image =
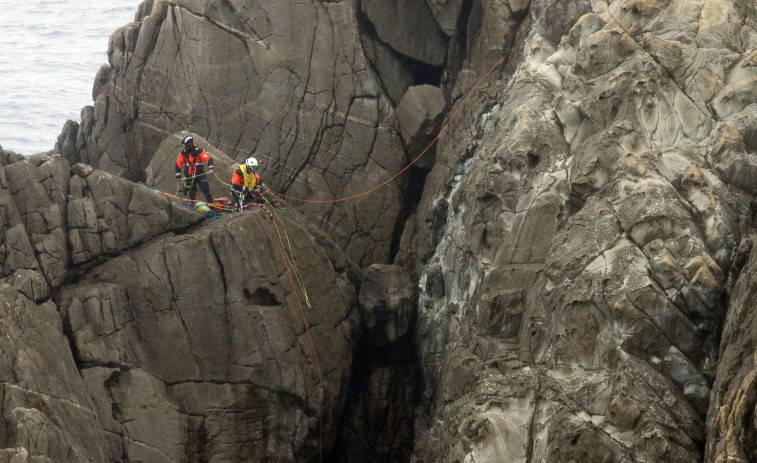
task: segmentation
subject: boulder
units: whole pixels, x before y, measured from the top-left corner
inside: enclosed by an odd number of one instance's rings
[[[410,87],[406,92],[397,108],[397,115],[406,149],[411,159],[415,159],[425,150],[438,134],[444,114],[445,104],[443,92],[437,87],[428,85]],[[433,156],[424,155],[415,165],[422,168],[430,168],[433,164]]]

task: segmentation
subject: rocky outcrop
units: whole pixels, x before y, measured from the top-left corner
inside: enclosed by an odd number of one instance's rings
[[[310,243],[308,236],[290,213],[279,213],[296,257],[299,287],[289,280],[294,271],[279,254],[276,232],[266,222],[267,214],[260,210],[215,220],[214,226],[159,241],[108,261],[62,289],[60,306],[64,319],[70,326],[82,374],[95,400],[106,431],[121,438],[116,449],[123,452],[127,461],[183,461],[190,454],[209,460],[243,458],[253,461],[315,459],[321,450],[328,449],[333,438],[333,423],[343,405],[351,348],[350,301],[342,295],[327,258]]]
[[[756,430],[753,419],[757,402],[757,393],[755,353],[755,328],[757,313],[754,306],[755,276],[754,267],[757,262],[757,251],[753,248],[749,259],[732,293],[730,305],[722,333],[717,371],[713,384],[707,424],[708,437],[705,461],[721,463],[728,462],[748,462],[757,459],[757,449],[753,443]]]
[[[1,445],[16,448],[5,452],[12,461],[111,461],[120,457],[107,444],[108,436],[100,425],[101,418],[85,382],[80,375],[55,299],[55,293],[81,269],[106,256],[145,241],[167,230],[183,228],[197,219],[194,213],[186,214],[174,210],[167,200],[139,194],[141,187],[81,165],[71,167],[59,156],[41,154],[26,158],[2,152],[0,167],[0,200],[3,216],[0,232],[1,251],[0,298],[3,302],[0,345],[3,359],[1,364],[3,425],[0,434]]]
[[[102,460],[121,454],[126,461],[235,460],[315,460],[321,452],[337,461],[753,461],[755,370],[751,299],[753,226],[757,139],[755,87],[757,12],[753,2],[737,0],[658,1],[654,0],[334,1],[312,3],[144,1],[134,23],[113,33],[107,66],[95,78],[95,105],[83,110],[81,124],[67,124],[56,147],[65,156],[39,155],[26,160],[2,152],[2,300],[43,313],[40,330],[64,360],[56,367],[63,384],[41,382],[33,360],[47,351],[40,340],[21,333],[31,322],[9,309],[7,374],[3,457]],[[265,178],[276,191],[297,198],[325,202],[280,211],[297,258],[284,259],[261,210],[207,224],[192,211],[114,175],[175,187],[172,166],[180,131],[191,131],[227,165],[253,154],[264,160]],[[399,181],[361,196],[396,173],[439,133],[441,121],[451,122],[430,152]]]
[[[212,461],[216,459],[314,460],[331,448],[345,401],[355,332],[357,295],[349,289],[359,284],[360,274],[339,247],[324,236],[313,237],[296,211],[277,210],[275,225],[262,209],[228,215],[209,223],[197,212],[148,188],[82,164],[71,166],[59,155],[36,155],[27,159],[2,152],[0,171],[0,206],[2,210],[0,298],[5,307],[0,318],[0,373],[1,405],[0,446],[7,461]]]
[[[102,67],[96,78],[93,107],[84,109],[80,126],[69,123],[59,138],[58,149],[73,162],[81,161],[128,178],[142,180],[157,146],[170,135],[184,130],[197,133],[238,162],[253,153],[266,162],[268,180],[275,190],[300,199],[325,201],[347,197],[364,190],[367,178],[376,186],[399,170],[405,159],[393,109],[361,48],[358,36],[357,7],[354,2],[318,2],[308,5],[286,0],[266,3],[190,1],[167,2],[144,1],[134,23],[113,32],[108,50],[110,65]],[[320,222],[322,226],[358,263],[388,262],[390,246],[401,203],[399,187],[394,182],[371,197],[348,202],[311,204],[303,211]]]
[[[468,102],[456,126],[444,135],[419,209],[418,252],[421,262],[418,342],[426,380],[424,406],[428,426],[416,445],[416,457],[433,461],[495,460],[534,461],[701,461],[706,438],[705,426],[711,383],[718,360],[718,322],[723,313],[726,283],[738,274],[737,255],[751,219],[750,183],[727,163],[752,164],[745,140],[751,138],[753,106],[745,73],[728,71],[735,63],[747,63],[757,44],[757,31],[741,3],[697,2],[676,8],[666,2],[573,2],[531,1],[527,36],[521,40],[511,74],[488,88],[489,100]],[[726,111],[718,105],[732,90],[743,100]],[[514,36],[512,23],[499,21],[502,36]],[[484,53],[473,54],[469,61],[483,60]]]

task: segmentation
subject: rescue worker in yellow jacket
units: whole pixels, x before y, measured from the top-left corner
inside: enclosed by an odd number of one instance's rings
[[[265,201],[261,195],[264,189],[260,175],[257,173],[258,163],[257,158],[251,157],[233,171],[232,175],[231,190],[232,201],[235,207],[240,208],[249,203],[264,203]]]

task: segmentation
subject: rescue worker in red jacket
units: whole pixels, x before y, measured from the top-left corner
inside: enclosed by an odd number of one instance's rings
[[[208,203],[213,203],[213,198],[204,171],[206,162],[208,166],[208,174],[213,173],[213,162],[211,157],[203,150],[195,146],[193,137],[189,136],[185,136],[180,143],[183,148],[178,157],[175,168],[175,173],[177,181],[181,180],[182,170],[185,178],[184,191],[189,194],[189,198],[194,201],[196,198],[198,185],[204,195]]]
[[[266,201],[260,196],[264,188],[260,175],[256,171],[258,167],[258,161],[253,157],[249,157],[246,161],[233,171],[232,175],[231,190],[232,199],[234,206],[240,208],[249,203],[263,203]]]

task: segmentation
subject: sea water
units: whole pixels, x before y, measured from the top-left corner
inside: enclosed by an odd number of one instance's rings
[[[106,63],[109,35],[118,28],[133,21],[141,0],[0,0],[0,8],[3,18],[0,34],[0,145],[4,149],[27,155],[52,150],[66,120],[70,119],[79,122],[81,110],[84,106],[93,104],[92,89],[98,69]]]

